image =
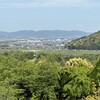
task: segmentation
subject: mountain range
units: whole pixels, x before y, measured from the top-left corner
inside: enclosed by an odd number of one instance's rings
[[[79,38],[83,36],[86,36],[90,34],[89,32],[85,32],[76,30],[69,31],[65,30],[41,30],[37,31],[31,30],[20,30],[22,31],[8,32],[0,31],[0,40],[7,39],[17,39],[32,38],[45,38],[43,39],[52,38],[65,38],[72,39]]]
[[[100,31],[99,31],[97,32],[96,32],[92,34],[91,34],[88,36],[83,37],[70,41],[72,42],[66,43],[66,46],[65,47],[69,49],[75,49],[80,50],[78,49],[87,50],[100,50]]]

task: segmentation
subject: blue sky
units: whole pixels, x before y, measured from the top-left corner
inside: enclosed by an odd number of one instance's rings
[[[80,30],[85,31],[92,32],[100,30],[100,0],[0,0],[0,31],[9,31],[28,30],[67,30]]]

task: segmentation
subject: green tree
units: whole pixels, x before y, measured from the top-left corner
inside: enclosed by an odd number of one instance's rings
[[[91,80],[88,76],[88,75],[90,71],[92,69],[86,66],[87,64],[88,63],[83,63],[84,60],[80,60],[80,63],[76,64],[74,60],[73,65],[72,63],[72,59],[71,61],[71,65],[63,67],[60,73],[59,72],[60,76],[60,77],[58,81],[59,82],[59,86],[56,88],[57,96],[58,100],[68,100],[66,99],[70,100],[74,99],[72,100],[82,99],[80,98],[85,97],[91,93],[92,93],[92,89],[91,86],[92,88]],[[69,61],[70,63],[70,60]]]
[[[97,90],[100,89],[100,58],[99,58],[96,64],[95,65],[95,66],[91,74],[90,73],[90,77],[94,80],[93,81],[96,85]]]
[[[37,94],[37,96],[38,100],[56,100],[56,97],[54,89],[56,86],[58,82],[59,81],[57,81],[59,76],[58,73],[60,69],[60,65],[56,62],[55,61],[53,62],[48,61],[44,56],[41,56],[37,63],[36,64],[38,74],[37,78],[35,82],[36,82],[34,89],[35,90],[37,90],[33,92]]]

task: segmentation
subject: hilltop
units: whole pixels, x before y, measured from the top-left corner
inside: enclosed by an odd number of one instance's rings
[[[73,40],[64,46],[67,48],[70,49],[75,49],[79,50],[77,49],[90,50],[100,50],[100,31],[96,32],[92,34],[91,34],[88,36],[82,37],[75,40]]]

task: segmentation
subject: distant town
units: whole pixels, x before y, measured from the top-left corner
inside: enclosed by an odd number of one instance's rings
[[[67,42],[71,41],[71,39],[61,38],[43,39],[42,38],[40,39],[28,38],[30,39],[19,39],[5,40],[1,40],[0,43],[0,47],[1,51],[3,49],[64,49],[64,44]]]

